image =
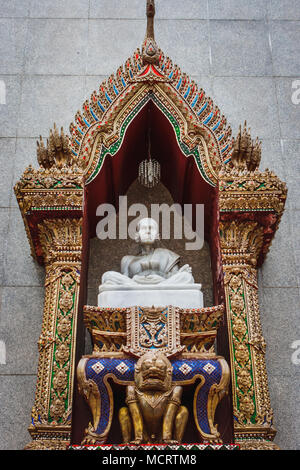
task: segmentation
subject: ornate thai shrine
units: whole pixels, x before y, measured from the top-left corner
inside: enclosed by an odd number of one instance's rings
[[[137,447],[146,444],[174,445],[194,443],[239,444],[241,449],[276,449],[272,409],[270,403],[265,358],[265,345],[260,322],[257,274],[265,259],[283,213],[287,191],[286,186],[272,171],[260,171],[261,142],[253,140],[245,123],[234,138],[225,118],[209,97],[158,48],[154,38],[154,1],[147,0],[147,34],[141,47],[86,100],[70,126],[69,136],[55,126],[45,143],[41,138],[37,145],[38,168],[28,167],[14,188],[31,248],[32,256],[45,267],[45,294],[43,322],[38,346],[39,356],[36,391],[29,430],[32,439],[26,449],[66,449],[71,445],[131,444]],[[136,228],[140,254],[120,257],[120,271],[106,271],[102,278],[97,305],[87,305],[89,254],[90,240],[96,237],[97,207],[102,204],[110,204],[118,208],[119,199],[136,179],[150,188],[159,180],[166,187],[177,204],[204,204],[204,235],[210,251],[213,286],[213,306],[204,306],[201,285],[195,282],[189,265],[179,265],[179,256],[167,248],[160,248],[158,228],[153,219],[142,219]],[[92,351],[86,355],[85,342],[87,329],[92,339]]]

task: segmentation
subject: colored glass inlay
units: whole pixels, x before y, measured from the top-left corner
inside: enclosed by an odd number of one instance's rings
[[[90,106],[90,111],[95,121],[98,121],[99,120],[93,111],[93,110]]]
[[[207,108],[208,103],[206,102],[204,105],[197,114],[199,117],[201,115],[203,111]]]
[[[100,109],[104,112],[105,112],[105,109],[102,105],[100,101],[97,101],[97,103]]]

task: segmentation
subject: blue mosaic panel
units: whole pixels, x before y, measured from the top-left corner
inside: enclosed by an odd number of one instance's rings
[[[101,399],[101,415],[96,433],[100,435],[105,432],[109,424],[110,417],[112,410],[112,406],[107,387],[104,381],[105,376],[112,373],[118,380],[126,382],[134,380],[134,368],[136,361],[135,359],[123,359],[103,358],[99,359],[95,358],[88,361],[86,367],[86,375],[87,379],[92,379],[97,384]]]
[[[203,432],[210,434],[210,427],[208,422],[207,409],[207,401],[209,391],[212,385],[220,383],[222,372],[221,366],[217,360],[176,359],[171,361],[173,368],[173,382],[179,382],[184,386],[184,382],[191,383],[196,375],[200,375],[204,377],[205,381],[197,393],[196,402],[196,417],[199,426]],[[127,382],[134,382],[134,368],[137,360],[133,358],[120,359],[108,358],[92,358],[87,361],[86,368],[86,378],[92,380],[97,384],[101,399],[101,415],[96,432],[100,435],[107,431],[112,411],[112,405],[108,390],[104,380],[108,374],[112,375],[120,382],[124,382],[125,387]]]
[[[202,431],[208,434],[211,434],[207,413],[207,402],[209,390],[213,384],[217,384],[220,382],[222,375],[222,370],[218,361],[212,360],[185,360],[176,360],[172,362],[173,368],[173,381],[188,381],[193,379],[196,375],[200,375],[204,377],[205,381],[204,383],[197,393],[196,402],[196,413],[198,424]]]

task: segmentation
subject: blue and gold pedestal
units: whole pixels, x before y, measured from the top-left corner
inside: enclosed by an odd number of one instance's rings
[[[172,371],[172,387],[181,386],[183,397],[187,386],[193,387],[193,402],[190,407],[189,420],[193,420],[198,432],[195,442],[212,443],[222,443],[217,427],[214,422],[217,405],[227,392],[230,379],[230,371],[225,359],[215,354],[213,345],[217,330],[222,318],[223,306],[202,309],[184,310],[170,306],[162,309],[150,309],[138,307],[117,310],[92,307],[85,307],[85,322],[92,334],[94,350],[92,355],[82,357],[77,368],[77,375],[80,393],[84,396],[92,415],[92,419],[85,433],[83,444],[103,444],[107,442],[115,410],[113,392],[111,382],[126,387],[135,387],[135,370],[138,359],[150,351],[162,351],[171,363]],[[149,348],[145,347],[145,336],[147,339]]]

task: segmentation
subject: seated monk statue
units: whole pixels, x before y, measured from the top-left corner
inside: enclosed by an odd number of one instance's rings
[[[180,268],[179,266],[180,256],[168,249],[156,247],[155,244],[159,237],[158,226],[155,220],[150,218],[145,218],[140,220],[137,226],[136,241],[140,246],[140,252],[138,256],[128,255],[123,257],[121,261],[121,273],[113,271],[109,271],[103,274],[102,279],[102,285],[126,285],[131,286],[160,284],[158,285],[194,284],[194,279],[192,275],[190,266],[186,264]]]

